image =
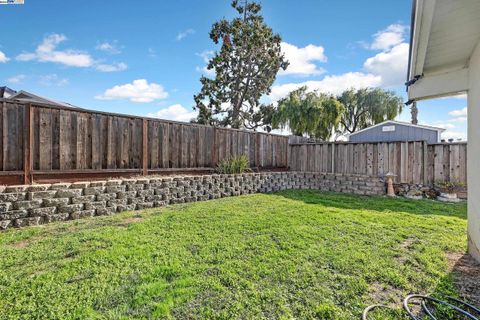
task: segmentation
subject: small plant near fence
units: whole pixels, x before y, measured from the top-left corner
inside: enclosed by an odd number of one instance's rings
[[[240,173],[249,172],[251,171],[249,167],[249,160],[247,156],[245,155],[238,155],[240,156],[235,156],[224,160],[218,163],[216,170],[217,173],[224,174],[236,174]]]
[[[464,188],[465,186],[465,184],[459,182],[453,181],[442,181],[444,182],[440,182],[436,183],[436,186],[439,191],[444,193],[451,194],[455,193],[459,188]]]

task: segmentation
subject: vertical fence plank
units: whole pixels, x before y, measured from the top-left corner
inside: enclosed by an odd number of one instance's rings
[[[467,156],[467,145],[465,144],[461,144],[463,145],[459,145],[459,164],[460,166],[458,176],[459,174],[459,182],[466,185],[467,183]]]
[[[428,149],[428,145],[426,141],[423,141],[422,146],[422,157],[423,177],[423,184],[427,185],[428,183],[429,185],[429,168],[428,164],[429,162]]]
[[[78,114],[77,117],[76,129],[77,131],[77,138],[76,149],[75,153],[76,159],[75,161],[76,165],[75,169],[86,169],[87,167],[87,123],[88,119],[86,114]]]
[[[143,175],[147,175],[148,173],[148,120],[143,118],[142,142],[142,166],[143,170],[142,171]]]
[[[160,125],[161,137],[161,159],[160,163],[162,168],[169,168],[171,167],[170,154],[170,147],[171,149],[170,140],[170,124],[168,123],[161,123]]]
[[[27,104],[25,107],[24,118],[25,139],[24,146],[24,184],[28,184],[32,183],[32,174],[31,174],[33,167],[33,132],[33,112],[31,104]]]
[[[52,134],[53,130],[52,117],[52,110],[46,109],[39,109],[39,137],[38,142],[39,146],[39,170],[52,170]]]
[[[434,183],[444,181],[444,173],[443,171],[444,167],[444,163],[443,154],[444,156],[443,149],[443,145],[435,145],[434,148]]]

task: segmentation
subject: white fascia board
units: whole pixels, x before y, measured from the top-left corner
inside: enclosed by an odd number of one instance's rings
[[[417,0],[413,36],[412,47],[413,45],[410,75],[411,79],[418,75],[422,75],[424,67],[429,39],[431,33],[431,29],[435,8],[436,0]]]
[[[468,68],[464,68],[459,70],[431,75],[426,75],[422,77],[409,87],[408,96],[410,100],[420,100],[455,95],[468,91]]]

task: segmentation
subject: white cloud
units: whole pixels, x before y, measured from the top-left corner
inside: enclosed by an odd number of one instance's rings
[[[324,53],[324,48],[321,46],[316,46],[312,44],[307,45],[306,47],[300,48],[294,45],[282,41],[281,45],[282,51],[285,55],[285,58],[291,63],[286,70],[280,70],[279,75],[301,75],[305,76],[312,75],[318,75],[326,72],[324,69],[317,66],[313,61],[323,62],[327,62],[327,58]]]
[[[156,52],[153,48],[148,48],[148,56],[151,58],[157,58],[158,56]]]
[[[318,81],[307,81],[299,83],[291,83],[280,85],[276,85],[272,87],[272,91],[269,96],[272,101],[276,101],[287,96],[288,93],[302,86],[307,86],[310,91],[317,90],[321,92],[335,94],[339,94],[347,89],[354,88],[375,87],[380,85],[382,80],[380,76],[358,72],[350,72],[339,75],[329,75]]]
[[[10,60],[1,50],[0,53],[0,63],[5,63]]]
[[[195,32],[195,30],[190,28],[188,30],[182,31],[177,34],[176,39],[177,41],[181,41],[182,40],[188,36],[194,34]]]
[[[147,80],[143,79],[138,79],[130,83],[122,85],[117,85],[107,90],[102,94],[95,97],[97,99],[104,100],[108,100],[127,99],[133,102],[142,103],[148,103],[153,101],[167,98],[168,94],[161,85],[154,83],[149,84]]]
[[[94,48],[97,50],[105,52],[111,54],[117,54],[121,53],[121,49],[119,48],[117,40],[112,42],[105,42],[97,44],[98,45]]]
[[[66,36],[62,34],[53,34],[44,38],[41,44],[37,46],[35,52],[25,52],[17,55],[16,59],[19,61],[28,61],[51,62],[73,67],[78,67],[85,68],[92,67],[101,72],[109,72],[122,71],[128,68],[124,62],[108,64],[97,61],[87,52],[69,49],[59,50],[57,48],[61,43],[67,40]],[[119,52],[117,47],[114,46],[115,44],[105,42],[97,45],[96,49],[114,53]]]
[[[39,82],[41,85],[48,86],[64,86],[68,84],[69,83],[68,79],[64,78],[60,78],[57,74],[47,74],[49,75],[40,76],[39,78]]]
[[[458,117],[456,118],[448,119],[444,121],[434,122],[426,125],[428,125],[445,129],[445,130],[441,135],[442,139],[446,140],[451,139],[458,140],[456,139],[467,140],[467,135],[466,131],[458,131],[463,129],[465,124],[461,123],[466,121],[466,117]],[[458,123],[459,127],[456,127]]]
[[[81,51],[69,49],[63,50],[57,50],[57,46],[61,43],[67,40],[66,36],[62,34],[52,34],[52,35],[45,37],[40,45],[36,49],[34,53],[22,53],[15,58],[20,61],[27,61],[36,60],[42,62],[52,62],[74,67],[91,67],[95,62],[93,58],[88,53]]]
[[[16,84],[23,82],[26,78],[26,75],[22,74],[21,74],[14,76],[7,79],[7,82],[11,83]]]
[[[370,49],[375,50],[381,50],[385,51],[391,49],[391,48],[404,42],[405,38],[405,34],[408,29],[408,27],[404,25],[396,24],[392,24],[385,29],[378,32],[373,35],[374,40],[370,46]]]
[[[457,127],[453,124],[449,122],[444,122],[442,123],[434,123],[433,126],[436,127],[442,128],[445,129],[453,129]]]
[[[210,77],[216,76],[215,75],[215,71],[212,69],[208,69],[207,66],[203,66],[203,67],[198,66],[194,69],[198,72],[202,73],[207,76]]]
[[[373,57],[367,59],[364,64],[364,68],[369,72],[382,78],[382,86],[401,86],[406,80],[408,61],[408,57],[409,45],[406,43],[401,43],[387,51],[379,53]]]
[[[318,81],[307,81],[299,83],[290,83],[273,86],[271,94],[269,96],[273,102],[288,95],[288,93],[302,86],[307,86],[309,90],[317,90],[326,93],[339,94],[345,90],[352,88],[356,89],[367,87],[382,87],[401,86],[405,81],[408,62],[408,55],[409,45],[403,42],[405,33],[408,27],[402,25],[394,24],[375,34],[373,43],[370,45],[364,44],[370,49],[381,49],[383,51],[367,59],[363,65],[365,72],[352,72],[336,75],[329,75]],[[316,55],[302,53],[304,67],[296,70],[306,70],[306,74],[319,67],[304,58],[315,56],[317,61],[326,61],[326,57],[322,58],[323,52],[323,47],[315,47],[315,51],[311,47],[310,52],[314,51]],[[308,46],[297,50],[291,50],[294,52],[308,48]],[[311,64],[311,66],[305,68],[306,64]],[[321,52],[318,48],[322,48]]]
[[[467,107],[462,108],[464,109],[454,110],[450,112],[449,111],[449,115],[456,117],[466,117],[468,112]]]
[[[157,118],[177,121],[188,122],[192,119],[196,117],[198,113],[192,110],[188,110],[180,104],[175,104],[160,110],[154,113],[147,114],[148,117],[153,117]]]
[[[467,134],[464,132],[447,130],[441,134],[441,138],[446,140],[451,139],[457,140],[459,139],[465,141],[467,140]]]
[[[195,54],[200,57],[201,57],[205,64],[206,62],[206,65],[209,61],[214,55],[214,51],[212,50],[204,50],[203,52]]]
[[[104,64],[102,63],[98,64],[95,66],[96,70],[103,72],[115,72],[122,71],[126,70],[128,66],[125,63],[121,62],[120,63]]]
[[[202,73],[207,76],[209,76],[211,77],[215,75],[215,70],[213,69],[208,69],[207,66],[209,62],[209,61],[214,55],[214,51],[212,50],[204,50],[204,51],[200,53],[196,53],[196,55],[202,58],[202,59],[205,64],[203,67],[198,66],[196,67],[196,71]]]
[[[451,120],[453,122],[467,122],[468,118],[466,117],[458,117]]]

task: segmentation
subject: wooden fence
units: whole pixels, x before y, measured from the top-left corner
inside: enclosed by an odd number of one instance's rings
[[[288,167],[292,170],[361,174],[381,176],[390,171],[397,175],[396,182],[430,184],[441,181],[449,181],[466,184],[467,144],[463,143],[428,145],[424,142],[360,143],[325,143],[299,144],[285,136],[215,127],[72,108],[62,108],[54,106],[22,103],[0,98],[0,142],[2,146],[0,154],[0,184],[30,183],[34,177],[37,181],[53,179],[99,177],[132,174],[147,174],[174,171],[211,170],[220,161],[234,155],[244,154],[248,156],[251,167],[279,169]]]
[[[5,99],[0,99],[0,126],[2,150],[0,157],[0,182],[6,183],[5,176],[21,176],[26,184],[31,182],[32,176],[43,176],[90,175],[99,174],[110,175],[124,173],[141,173],[145,174],[168,171],[210,170],[220,161],[234,155],[244,154],[248,156],[251,167],[270,168],[286,168],[288,164],[288,137],[284,136],[176,122],[71,108],[60,108],[55,106],[32,104],[26,104]]]
[[[430,184],[437,182],[449,181],[463,184],[467,184],[467,143],[453,143],[429,145],[424,142],[391,142],[389,143],[335,143],[313,144],[292,144],[290,152],[290,170],[342,173],[361,174],[376,176],[383,176],[389,171],[397,175],[394,181],[403,183]]]

